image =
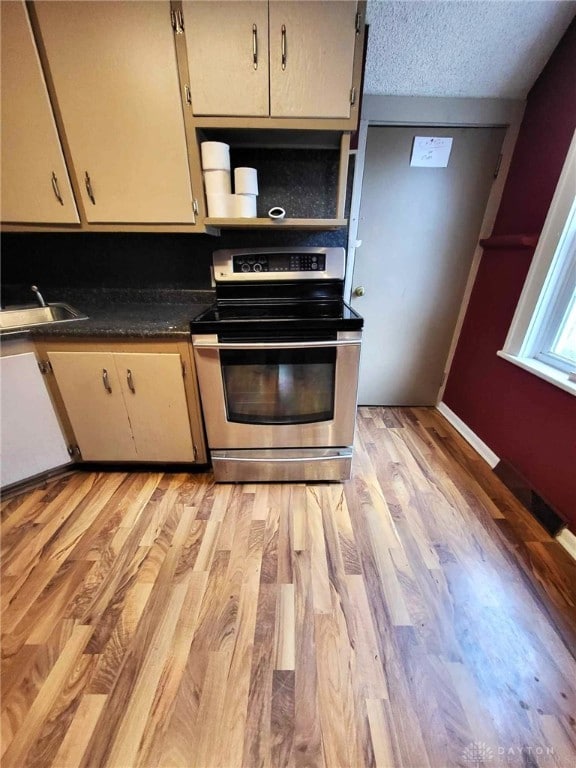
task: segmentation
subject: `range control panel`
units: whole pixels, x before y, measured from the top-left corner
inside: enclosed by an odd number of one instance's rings
[[[282,282],[340,280],[344,280],[346,259],[344,247],[257,247],[250,249],[224,249],[213,252],[213,276],[216,284],[225,283],[261,282],[265,283]]]
[[[280,273],[303,272],[323,272],[326,267],[326,254],[294,252],[287,252],[283,253],[264,253],[233,256],[233,273]]]

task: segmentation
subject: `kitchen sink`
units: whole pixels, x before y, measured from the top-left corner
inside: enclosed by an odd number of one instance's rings
[[[0,330],[22,330],[40,325],[53,324],[88,319],[86,315],[83,314],[68,304],[62,303],[51,303],[44,307],[35,306],[16,307],[0,310]]]

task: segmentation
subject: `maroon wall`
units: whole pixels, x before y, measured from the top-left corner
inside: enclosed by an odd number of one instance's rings
[[[483,255],[448,381],[444,401],[499,457],[511,463],[540,495],[568,522],[571,529],[576,533],[576,399],[571,395],[498,357],[496,353],[503,346],[533,254],[532,250],[487,250]],[[574,20],[529,94],[527,107],[494,228],[494,235],[540,234],[576,125],[576,24]]]

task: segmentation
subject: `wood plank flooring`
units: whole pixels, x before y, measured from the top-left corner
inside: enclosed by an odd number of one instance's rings
[[[214,485],[210,474],[76,473],[2,503],[2,765],[6,768],[38,767],[191,768],[323,767],[430,768],[509,765],[573,767],[576,763],[576,564],[524,510],[478,457],[434,409],[360,408],[353,479],[345,484]]]

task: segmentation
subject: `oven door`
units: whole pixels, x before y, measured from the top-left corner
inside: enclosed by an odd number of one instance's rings
[[[353,442],[361,339],[360,332],[339,332],[334,339],[312,339],[288,341],[218,340],[217,335],[193,335],[193,346],[209,445],[211,449],[288,448],[351,446]]]

